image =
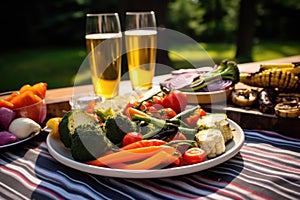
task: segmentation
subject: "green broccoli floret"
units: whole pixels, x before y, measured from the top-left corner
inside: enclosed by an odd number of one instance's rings
[[[114,145],[111,142],[105,135],[102,129],[99,124],[89,123],[91,124],[87,124],[79,125],[79,126],[75,128],[74,134],[72,135],[71,152],[72,156],[75,160],[83,162],[86,161],[93,160],[103,155],[108,151],[112,149],[113,149]]]
[[[135,123],[130,120],[127,116],[119,112],[118,112],[114,114],[114,116],[108,118],[105,123],[104,128],[106,135],[106,136],[112,143],[117,144],[121,143],[124,137],[128,132],[132,132],[137,131],[137,127]]]
[[[239,82],[240,74],[239,69],[237,65],[234,61],[223,60],[220,64],[215,71],[211,72],[213,73],[216,73],[220,75],[222,78],[223,79],[231,80],[233,83],[234,84],[235,84]]]
[[[206,84],[207,85],[216,80],[218,80],[218,78],[220,78],[224,80],[231,80],[233,84],[235,84],[239,82],[239,78],[240,74],[237,64],[233,61],[229,61],[226,59],[222,61],[221,62],[215,69],[214,69],[208,73],[201,76]],[[203,84],[202,85],[203,87]]]
[[[106,109],[100,108],[96,109],[95,111],[96,115],[100,118],[101,122],[105,123],[105,122],[108,118],[113,116],[114,115],[114,111],[113,111],[112,107],[110,107]]]

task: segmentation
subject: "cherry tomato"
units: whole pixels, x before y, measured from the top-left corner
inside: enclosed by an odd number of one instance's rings
[[[184,152],[183,159],[185,163],[185,164],[190,165],[190,164],[194,164],[202,162],[206,160],[206,154],[204,150],[200,148],[196,147],[192,147],[194,148],[191,148]]]
[[[128,108],[132,107],[130,108],[132,108],[137,106],[138,104],[138,102],[136,101],[129,101],[123,111],[123,115],[124,113],[127,117],[131,117],[128,111]]]
[[[182,120],[184,121],[184,122],[192,127],[195,127],[198,120],[201,116],[205,116],[206,114],[206,112],[202,109],[200,108],[198,109],[193,113],[194,114]]]
[[[166,108],[171,108],[177,113],[179,113],[185,109],[187,104],[187,97],[184,93],[180,91],[175,90],[173,91],[172,91],[167,95],[163,98],[162,105]]]
[[[161,119],[170,119],[176,116],[178,114],[171,108],[164,108],[158,111]]]
[[[153,101],[153,105],[154,104],[162,105],[163,99],[162,97],[158,96],[153,96],[152,101]]]
[[[128,133],[127,133],[124,137],[122,141],[122,145],[125,146],[132,143],[142,140],[143,138],[142,134],[138,132],[130,132]]]
[[[94,114],[95,111],[96,101],[90,101],[87,106],[86,105],[85,111],[90,114]]]

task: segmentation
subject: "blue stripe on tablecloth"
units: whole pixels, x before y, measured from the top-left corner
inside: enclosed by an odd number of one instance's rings
[[[44,198],[55,199],[176,199],[193,199],[197,198],[208,199],[300,199],[300,158],[300,140],[287,137],[271,131],[251,130],[245,130],[245,143],[239,153],[231,159],[211,169],[187,175],[181,176],[157,179],[128,179],[104,177],[85,173],[72,169],[61,164],[52,158],[48,152],[47,147],[44,141],[45,137],[42,137],[20,146],[20,148],[2,152],[0,156],[0,197],[4,199],[24,199],[27,197],[30,199],[40,199]]]

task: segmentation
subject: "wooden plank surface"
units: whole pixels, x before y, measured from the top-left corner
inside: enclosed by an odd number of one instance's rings
[[[257,129],[272,130],[277,131],[284,134],[295,137],[300,137],[299,125],[300,119],[292,119],[280,118],[274,115],[264,114],[254,109],[249,110],[245,109],[239,108],[227,102],[226,106],[219,106],[220,111],[226,112],[230,118],[237,122],[242,128],[249,129]],[[46,96],[47,110],[48,114],[47,117],[63,116],[63,114],[71,108],[69,102],[73,95],[87,95],[91,93],[93,89],[92,85],[84,85],[86,86],[81,86],[62,88],[48,90]],[[241,72],[254,72],[258,70],[261,63],[281,63],[296,62],[300,62],[300,55],[295,56],[272,60],[240,64],[238,65]],[[120,85],[120,94],[129,93],[132,89],[129,80],[124,80]],[[155,85],[169,77],[171,75],[163,75],[155,77],[154,81]],[[248,87],[246,85],[240,83],[235,86],[239,88]],[[210,110],[212,108],[208,105],[201,105],[206,109]]]

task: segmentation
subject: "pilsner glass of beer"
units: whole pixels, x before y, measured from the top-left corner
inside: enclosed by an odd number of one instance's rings
[[[119,84],[121,76],[121,65],[122,43],[122,36],[119,17],[117,13],[107,13],[103,14],[87,14],[86,23],[86,33],[85,37],[91,73],[93,86],[94,86],[95,93],[104,99],[110,99],[118,95],[119,91]]]
[[[147,90],[152,88],[152,80],[155,72],[156,52],[157,31],[156,26],[155,14],[152,10],[148,12],[126,12],[125,38],[127,59],[128,61],[128,67],[129,75],[133,90]]]

